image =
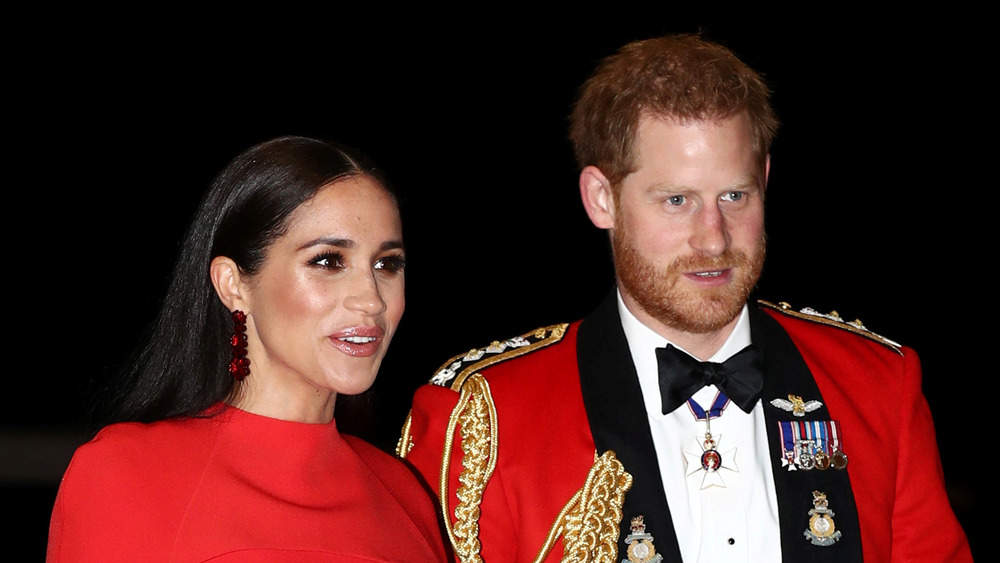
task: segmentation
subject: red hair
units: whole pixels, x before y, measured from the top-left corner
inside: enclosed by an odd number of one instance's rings
[[[591,164],[599,168],[615,187],[634,169],[633,147],[640,119],[645,116],[673,119],[680,122],[722,120],[744,113],[749,117],[754,148],[762,162],[768,153],[779,123],[770,105],[770,91],[760,75],[745,64],[730,49],[689,34],[679,34],[630,43],[602,61],[592,75],[583,85],[571,115],[570,137],[580,169]]]

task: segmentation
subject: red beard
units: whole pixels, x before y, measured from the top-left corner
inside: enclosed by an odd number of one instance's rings
[[[739,315],[762,271],[766,250],[765,237],[762,237],[751,258],[741,250],[728,249],[718,256],[689,255],[676,258],[667,268],[659,269],[639,253],[621,225],[616,221],[612,242],[616,273],[622,287],[647,314],[668,326],[688,333],[706,333],[721,329]],[[715,288],[697,288],[681,283],[685,272],[721,270],[731,268],[732,281],[727,285]]]

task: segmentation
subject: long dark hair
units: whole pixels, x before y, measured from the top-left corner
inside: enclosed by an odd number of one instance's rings
[[[286,231],[289,215],[321,188],[333,182],[362,175],[371,177],[389,189],[382,174],[360,151],[327,141],[286,135],[254,146],[234,158],[216,177],[201,202],[187,233],[162,306],[143,343],[137,348],[122,375],[122,381],[110,388],[105,417],[109,422],[126,421],[149,422],[177,416],[198,415],[231,395],[235,381],[226,369],[231,356],[229,341],[232,330],[231,315],[216,295],[209,276],[210,261],[218,256],[228,256],[239,266],[242,274],[251,277],[259,271],[269,246]]]

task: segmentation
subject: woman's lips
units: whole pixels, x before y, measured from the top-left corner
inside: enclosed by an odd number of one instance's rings
[[[380,326],[365,327],[360,326],[358,327],[348,327],[337,331],[328,337],[335,348],[348,355],[359,357],[371,356],[376,353],[385,332]]]

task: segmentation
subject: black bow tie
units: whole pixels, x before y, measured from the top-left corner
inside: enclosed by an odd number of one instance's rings
[[[670,413],[683,404],[696,392],[707,385],[714,384],[742,410],[749,413],[759,398],[763,385],[763,357],[753,345],[748,346],[722,363],[702,362],[669,344],[664,348],[656,348],[658,364],[659,382],[663,414]]]

